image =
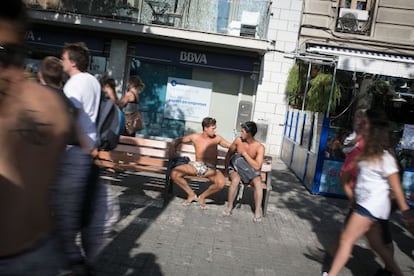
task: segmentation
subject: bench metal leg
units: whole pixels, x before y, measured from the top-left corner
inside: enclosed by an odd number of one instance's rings
[[[170,176],[166,174],[165,187],[163,195],[163,207],[166,207],[169,201],[170,197],[173,193],[173,182]]]

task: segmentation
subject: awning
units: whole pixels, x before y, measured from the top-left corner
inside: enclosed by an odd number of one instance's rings
[[[339,47],[335,47],[319,45],[313,45],[307,48],[307,52],[323,54],[338,57],[337,69],[350,71],[363,72],[382,75],[413,79],[414,77],[414,57],[410,56],[363,50],[354,49]]]

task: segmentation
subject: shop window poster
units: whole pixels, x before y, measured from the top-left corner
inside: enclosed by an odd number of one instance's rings
[[[406,124],[405,123],[401,142],[401,146],[403,149],[407,149],[414,150],[414,125]]]
[[[164,118],[200,122],[209,115],[210,103],[212,91],[212,83],[210,82],[200,81],[169,77],[167,87],[164,114]]]
[[[414,172],[412,171],[404,171],[403,177],[402,180],[402,187],[406,198],[410,206],[414,207]]]
[[[344,192],[342,186],[340,185],[340,181],[339,177],[341,168],[343,164],[343,162],[339,161],[329,160],[325,160],[323,166],[322,172],[319,189],[319,192],[335,194],[340,195],[344,195]]]

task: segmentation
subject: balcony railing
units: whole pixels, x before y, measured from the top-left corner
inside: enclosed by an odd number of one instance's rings
[[[82,0],[25,0],[30,9],[37,9],[63,13],[71,13],[112,20],[133,22],[143,24],[151,24],[162,25],[177,28],[212,33],[218,33],[239,36],[245,36],[257,39],[266,39],[270,12],[271,1],[267,0],[215,0],[201,1],[179,0],[94,0],[87,1]]]

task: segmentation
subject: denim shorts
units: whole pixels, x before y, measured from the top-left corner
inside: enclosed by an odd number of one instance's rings
[[[384,244],[388,244],[392,243],[392,238],[390,229],[389,220],[379,219],[375,217],[365,208],[359,205],[358,205],[352,210],[351,208],[345,220],[345,225],[349,219],[349,218],[353,211],[363,216],[368,218],[372,221],[377,222],[380,224],[382,232],[382,237]]]
[[[355,212],[362,216],[366,217],[372,221],[374,221],[375,222],[381,220],[374,216],[365,208],[360,205],[356,205],[354,212]]]

